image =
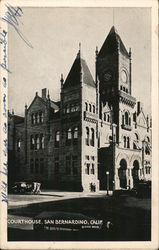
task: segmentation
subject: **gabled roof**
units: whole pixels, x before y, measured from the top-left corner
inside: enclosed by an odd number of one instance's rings
[[[79,53],[77,55],[76,59],[75,59],[70,71],[64,83],[63,88],[68,88],[78,86],[80,86],[81,77],[82,75],[82,82],[83,82],[87,85],[94,87],[96,87],[95,83],[88,67],[86,62],[82,57],[81,59],[80,50]]]
[[[50,99],[44,99],[41,97],[37,95],[36,95],[28,108],[28,110],[29,110],[37,98],[39,100],[46,106],[49,100]],[[50,101],[50,107],[54,110],[58,111],[59,109],[59,102],[55,102],[51,100]]]
[[[129,57],[129,55],[123,43],[114,26],[113,26],[110,31],[108,35],[101,48],[101,49],[98,54],[98,57],[105,57],[106,55],[107,54],[111,54],[118,50],[118,44],[119,46],[120,52],[126,56]]]

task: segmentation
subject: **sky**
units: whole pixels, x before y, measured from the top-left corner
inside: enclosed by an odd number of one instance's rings
[[[19,22],[19,29],[27,38],[34,48],[31,48],[22,40],[14,29],[10,25],[9,30],[9,70],[13,73],[9,74],[8,100],[9,110],[14,109],[15,114],[24,115],[24,109],[25,103],[29,106],[34,98],[36,90],[41,97],[41,88],[48,88],[52,99],[56,101],[60,99],[60,76],[62,72],[65,80],[79,49],[79,41],[81,44],[81,52],[83,57],[86,61],[94,78],[95,60],[95,51],[96,45],[100,49],[113,24],[118,32],[127,50],[131,47],[132,53],[132,95],[142,102],[146,113],[151,113],[151,15],[150,8],[113,8],[97,8],[83,8],[75,7],[66,8],[24,7],[21,19],[23,25]]]

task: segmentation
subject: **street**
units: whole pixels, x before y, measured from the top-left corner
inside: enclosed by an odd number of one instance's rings
[[[55,192],[51,191],[49,192],[43,192],[39,195],[9,195],[8,216],[8,240],[40,240],[38,241],[47,240],[62,241],[66,240],[95,241],[105,241],[109,240],[113,241],[122,240],[129,241],[134,240],[139,241],[151,239],[151,203],[150,199],[140,199],[135,197],[127,196],[114,197],[112,196],[106,196],[106,193],[92,194],[87,194],[71,192]],[[17,220],[32,220],[40,214],[45,212],[47,214],[52,213],[55,219],[57,218],[61,220],[66,219],[77,218],[82,219],[87,217],[93,219],[92,221],[102,221],[102,227],[89,226],[87,230],[80,229],[78,230],[74,230],[75,226],[73,224],[71,232],[64,230],[64,225],[56,227],[54,227],[54,231],[46,230],[42,232],[33,230],[33,223],[28,224],[22,223],[17,223]],[[111,227],[110,230],[107,225],[110,223]],[[70,229],[68,225],[67,230]]]

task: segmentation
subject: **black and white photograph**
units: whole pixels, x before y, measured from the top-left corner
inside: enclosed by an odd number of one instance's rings
[[[7,159],[2,161],[1,175],[7,177],[7,183],[2,179],[1,185],[2,191],[2,206],[6,203],[7,215],[7,222],[6,235],[8,243],[35,242],[58,242],[75,243],[78,247],[78,242],[89,243],[106,243],[128,242],[130,248],[132,242],[149,244],[153,241],[152,226],[153,200],[159,198],[152,196],[158,192],[153,190],[155,183],[153,176],[158,174],[152,155],[159,150],[153,147],[153,130],[158,114],[154,114],[153,109],[155,99],[153,81],[153,68],[152,53],[154,53],[152,32],[154,28],[152,24],[152,6],[147,6],[93,5],[69,6],[68,2],[63,6],[28,5],[22,1],[17,5],[4,1],[4,11],[2,15],[0,24],[7,25],[7,30],[1,29],[1,50],[4,54],[1,58],[1,77],[3,89],[7,88],[6,94],[2,93],[3,114],[7,121],[0,125],[8,138],[3,140],[3,155]]]

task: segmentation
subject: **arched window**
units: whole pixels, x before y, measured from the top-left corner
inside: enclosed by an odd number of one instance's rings
[[[104,121],[106,121],[106,113],[104,113]]]
[[[126,148],[126,136],[124,136],[124,148]]]
[[[130,148],[130,139],[131,138],[127,137],[127,148]]]
[[[92,107],[90,103],[89,106],[89,112],[92,112]]]
[[[89,145],[89,129],[90,128],[86,127],[86,145]]]
[[[91,142],[90,140],[91,144],[90,142],[91,146],[94,146],[94,130],[95,129],[91,128]]]
[[[93,105],[93,113],[95,113],[95,105]]]
[[[86,101],[85,104],[85,110],[88,111],[88,105]]]

